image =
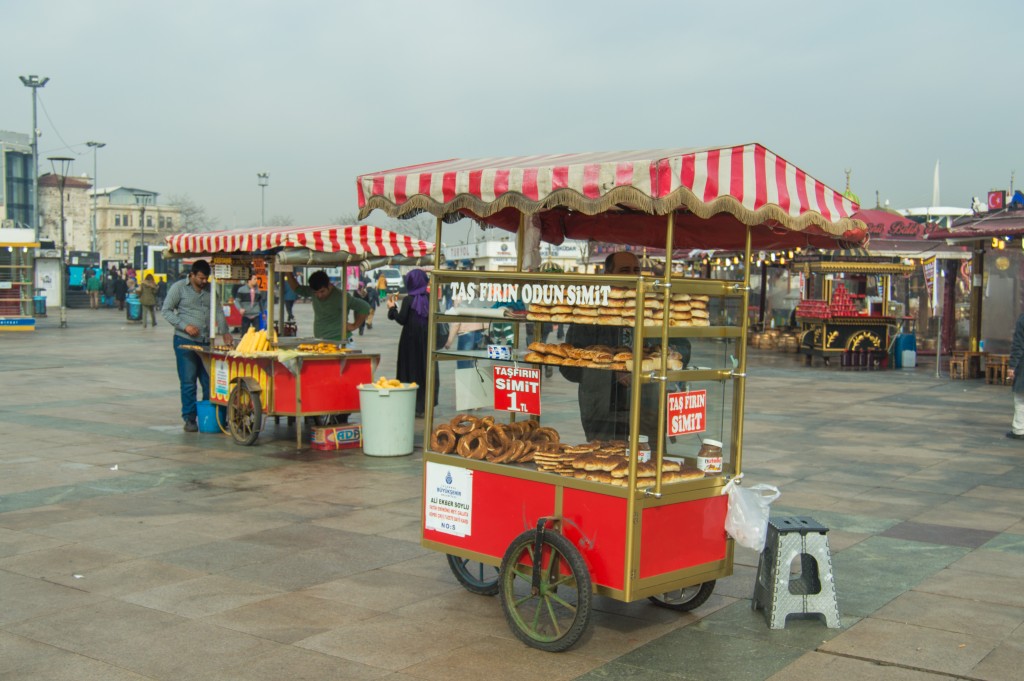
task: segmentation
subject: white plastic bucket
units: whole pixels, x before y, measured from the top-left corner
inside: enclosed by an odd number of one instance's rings
[[[371,385],[359,386],[363,445],[363,453],[370,456],[399,456],[412,454],[414,447],[414,424],[417,387],[379,389]]]
[[[901,357],[901,369],[914,369],[916,366],[916,351],[912,350],[903,350]]]

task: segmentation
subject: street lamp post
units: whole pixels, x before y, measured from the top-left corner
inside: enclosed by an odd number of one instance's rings
[[[261,227],[265,226],[265,190],[269,182],[269,173],[265,172],[261,172],[257,174],[258,180],[258,184],[261,189],[261,214],[260,225]]]
[[[143,192],[136,192],[134,195],[136,199],[136,203],[141,206],[140,227],[141,257],[140,259],[142,272],[146,270],[148,266],[147,261],[148,261],[147,254],[145,236],[145,216],[146,206],[151,198],[151,195]]]
[[[74,159],[69,157],[48,157],[54,174],[57,174],[57,167],[60,167],[59,179],[60,199],[60,251],[61,255],[59,269],[59,288],[61,297],[60,306],[60,328],[67,328],[66,303],[67,290],[66,283],[66,269],[67,265],[65,231],[65,206],[64,197],[67,172]]]
[[[34,236],[34,241],[38,241],[39,233],[38,174],[38,138],[37,115],[37,93],[38,89],[45,86],[49,79],[48,77],[39,78],[37,75],[18,76],[24,86],[32,88],[33,97],[32,144],[33,168],[33,193],[31,222]]]
[[[97,216],[97,194],[98,190],[97,175],[97,150],[104,147],[105,143],[94,141],[88,141],[86,145],[93,149],[94,155],[93,195],[93,203],[91,233],[91,250],[94,252],[98,251]]]

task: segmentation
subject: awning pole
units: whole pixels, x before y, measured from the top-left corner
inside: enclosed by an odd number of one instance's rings
[[[274,266],[275,258],[274,254],[267,257],[267,327],[266,334],[272,344],[276,345],[278,340],[274,324],[274,282],[275,268]]]

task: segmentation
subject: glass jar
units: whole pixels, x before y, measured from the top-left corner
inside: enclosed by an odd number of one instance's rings
[[[697,468],[708,474],[718,474],[722,472],[723,463],[722,450],[722,442],[709,439],[705,439],[697,456]]]
[[[651,460],[652,453],[649,441],[649,437],[646,435],[639,435],[638,438],[637,452],[638,462],[647,462]]]

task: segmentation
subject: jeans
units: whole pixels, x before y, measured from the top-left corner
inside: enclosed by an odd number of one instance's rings
[[[479,347],[482,340],[482,330],[476,330],[458,334],[457,337],[457,350],[461,351],[466,350],[473,350]],[[457,360],[457,368],[471,368],[474,364],[474,360]]]
[[[173,343],[180,386],[181,412],[184,421],[196,421],[197,417],[196,399],[197,401],[196,380],[200,384],[203,400],[209,400],[209,375],[206,367],[202,359],[195,351],[179,347],[183,345],[194,345],[199,344],[196,340],[173,335]]]

